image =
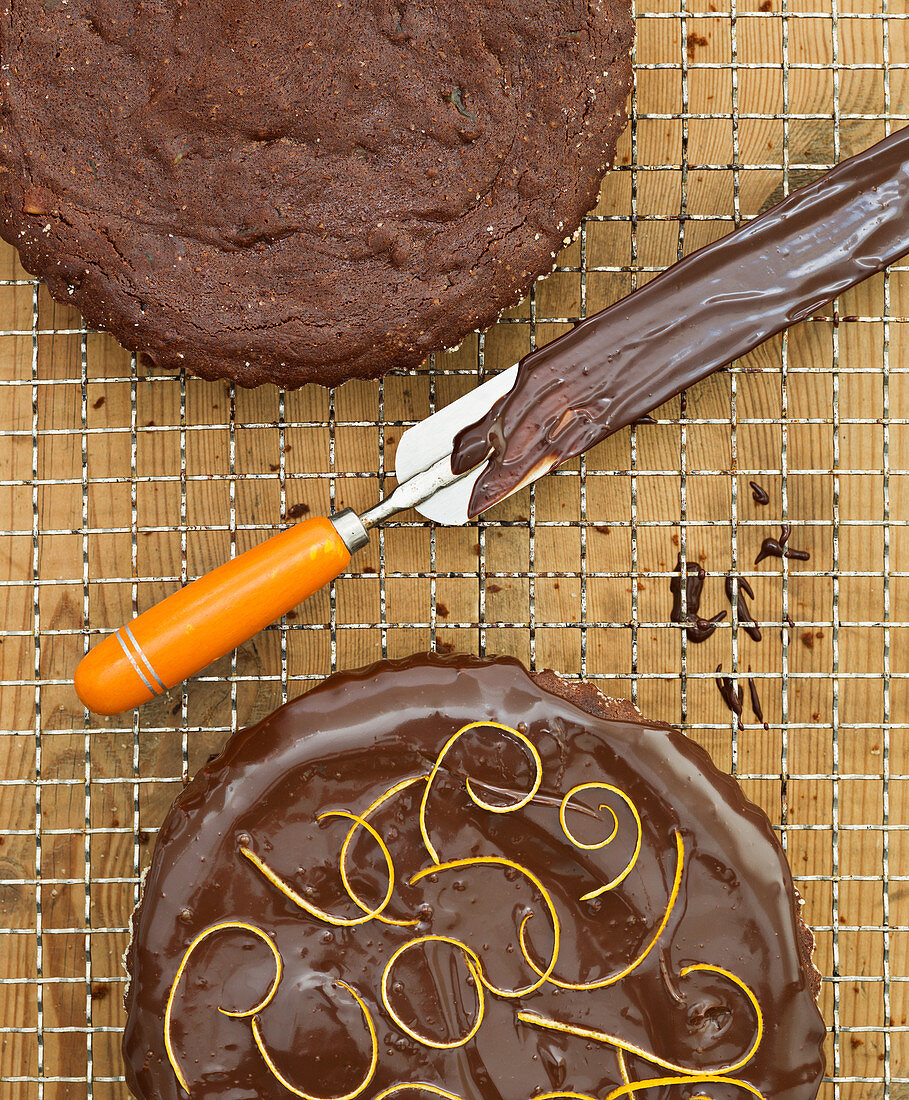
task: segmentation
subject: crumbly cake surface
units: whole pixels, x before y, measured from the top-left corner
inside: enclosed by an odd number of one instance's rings
[[[418,365],[430,352],[455,345],[472,329],[485,327],[554,264],[554,256],[592,205],[625,121],[633,27],[628,0],[560,0],[542,5],[500,0],[277,0],[265,5],[247,0],[6,0],[0,25],[0,231],[57,298],[80,307],[86,319],[159,364],[249,384],[333,383]]]

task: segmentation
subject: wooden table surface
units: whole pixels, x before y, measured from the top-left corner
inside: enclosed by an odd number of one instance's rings
[[[850,292],[832,307],[656,412],[657,423],[621,433],[467,528],[437,530],[410,512],[384,529],[339,582],[195,681],[131,715],[102,721],[81,710],[69,680],[87,645],[184,581],[261,539],[288,518],[341,506],[366,507],[390,484],[395,444],[405,426],[591,313],[828,167],[906,123],[909,102],[909,20],[904,4],[850,0],[716,0],[648,0],[639,8],[634,121],[581,238],[560,255],[558,271],[492,329],[413,377],[284,394],[150,372],[32,282],[7,246],[0,253],[0,499],[5,520],[0,550],[5,632],[0,642],[0,1079],[3,1098],[125,1097],[119,1052],[127,920],[162,817],[180,786],[230,735],[333,670],[426,648],[509,655],[591,680],[700,740],[779,825],[818,945],[828,1037],[828,1097],[909,1099],[909,754],[905,729],[909,703],[909,263]],[[669,619],[669,574],[681,549],[707,569],[704,610],[724,609],[723,578],[731,570],[752,579],[761,643],[727,620],[704,645],[692,645]],[[749,714],[739,733],[713,682],[717,664],[757,683],[770,729]],[[752,565],[759,542],[785,520],[811,561]],[[768,489],[767,507],[752,500],[752,479]]]

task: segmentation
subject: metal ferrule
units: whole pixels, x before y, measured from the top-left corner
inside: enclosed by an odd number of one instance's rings
[[[351,554],[355,552],[369,542],[369,536],[365,526],[356,512],[351,509],[346,508],[330,517],[330,520]]]

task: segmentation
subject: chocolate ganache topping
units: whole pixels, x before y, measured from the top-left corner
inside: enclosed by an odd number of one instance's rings
[[[766,816],[690,740],[583,685],[567,685],[552,674],[530,675],[514,660],[420,656],[337,676],[234,738],[178,797],[162,828],[134,921],[124,1049],[128,1084],[141,1100],[302,1097],[311,1100],[379,1100],[398,1095],[474,1100],[666,1098],[811,1100],[822,1078],[824,1026],[814,1002],[819,983],[788,867]]]
[[[792,324],[804,319],[845,290],[888,266],[909,249],[909,126],[838,166],[735,232],[693,253],[629,296],[577,325],[571,332],[521,360],[515,385],[480,421],[464,429],[455,440],[451,470],[461,474],[489,458],[472,491],[468,512],[474,517],[536,477],[584,451]]]

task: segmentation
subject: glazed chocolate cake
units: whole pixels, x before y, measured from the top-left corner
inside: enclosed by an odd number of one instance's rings
[[[25,268],[46,280],[53,296],[77,306],[88,321],[159,364],[242,383],[329,384],[416,366],[431,352],[457,344],[473,329],[486,327],[545,271],[594,201],[624,124],[633,31],[629,0],[553,0],[545,5],[487,0],[276,0],[268,5],[244,0],[138,0],[8,0],[0,28],[0,234],[18,248]]]
[[[766,816],[689,739],[584,685],[570,686],[552,674],[530,675],[515,660],[422,656],[335,676],[251,729],[239,732],[178,798],[162,827],[133,925],[124,1051],[128,1084],[140,1100],[309,1097],[378,1100],[401,1094],[461,1100],[516,1100],[560,1096],[615,1100],[619,1097],[812,1100],[823,1072],[824,1026],[815,1003],[820,981],[786,860]]]

